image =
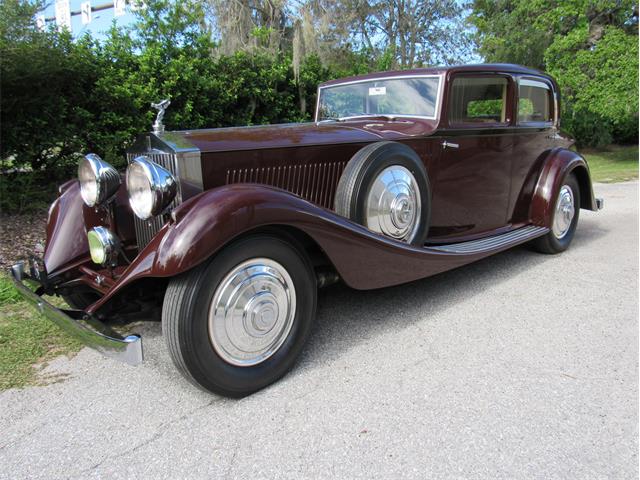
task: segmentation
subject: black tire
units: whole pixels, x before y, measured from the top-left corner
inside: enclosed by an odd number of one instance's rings
[[[414,177],[418,186],[422,212],[418,220],[419,224],[412,237],[406,240],[410,245],[423,246],[427,238],[430,219],[430,203],[431,195],[429,179],[423,162],[413,149],[401,143],[387,141],[370,144],[358,151],[349,161],[338,183],[334,203],[334,210],[339,214],[359,224],[366,226],[366,200],[369,190],[379,173],[389,166],[399,165],[410,171]]]
[[[173,362],[185,377],[197,386],[220,395],[232,397],[242,397],[265,387],[282,377],[293,365],[304,345],[315,317],[317,292],[314,271],[305,253],[292,243],[271,235],[263,234],[241,239],[229,245],[204,264],[170,281],[165,295],[162,314],[162,328]],[[253,366],[237,366],[227,362],[217,353],[209,336],[208,312],[217,287],[229,272],[246,260],[261,257],[268,258],[281,264],[290,276],[296,291],[296,306],[292,327],[282,345],[267,359]]]
[[[572,191],[574,202],[575,212],[569,228],[562,238],[558,238],[552,229],[545,235],[536,239],[532,243],[533,248],[541,253],[550,254],[556,254],[565,251],[570,245],[574,236],[578,222],[580,210],[580,191],[577,179],[574,174],[569,174],[562,183],[560,188],[567,185]],[[560,189],[555,193],[553,206],[555,206]],[[551,218],[551,225],[553,228],[554,218]]]

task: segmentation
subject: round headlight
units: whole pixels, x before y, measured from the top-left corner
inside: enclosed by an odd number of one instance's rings
[[[105,227],[98,226],[89,231],[87,235],[91,259],[94,263],[102,265],[110,264],[114,265],[117,258],[119,247],[119,241],[115,235]]]
[[[145,156],[138,156],[128,166],[126,174],[126,181],[130,204],[135,214],[140,218],[144,220],[161,213],[171,202],[175,197],[177,190],[177,182],[171,173]]]
[[[79,161],[78,170],[78,178],[80,183],[81,195],[86,205],[92,207],[102,204],[107,201],[115,195],[121,183],[119,174],[116,169],[95,154],[88,154]]]

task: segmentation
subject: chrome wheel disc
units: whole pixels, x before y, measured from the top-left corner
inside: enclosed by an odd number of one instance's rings
[[[556,204],[552,230],[556,238],[561,239],[567,234],[571,226],[575,213],[574,195],[571,187],[567,185],[563,185],[560,190]]]
[[[216,289],[210,306],[208,319],[210,340],[217,354],[228,363],[238,366],[251,366],[261,363],[273,355],[283,344],[292,329],[296,308],[296,294],[292,279],[284,267],[279,263],[267,258],[255,258],[241,263],[225,276]]]
[[[372,230],[402,241],[412,241],[417,232],[421,215],[421,203],[418,185],[414,176],[408,169],[399,165],[394,165],[384,169],[375,179],[366,197],[366,227]]]

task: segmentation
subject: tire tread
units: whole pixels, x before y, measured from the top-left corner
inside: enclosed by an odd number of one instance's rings
[[[361,200],[363,193],[369,182],[368,175],[369,170],[378,168],[387,161],[397,155],[401,158],[400,163],[407,162],[404,166],[410,169],[420,185],[420,182],[425,184],[419,188],[419,193],[424,196],[422,200],[423,204],[423,212],[418,233],[414,238],[407,242],[415,246],[423,246],[428,234],[431,213],[430,209],[431,189],[429,179],[425,166],[420,158],[412,148],[399,142],[389,141],[381,141],[367,145],[356,152],[347,164],[339,180],[334,199],[334,210],[337,214],[363,225]]]
[[[370,158],[372,153],[381,148],[394,142],[386,141],[374,143],[366,146],[357,152],[347,164],[338,183],[334,204],[334,210],[340,215],[350,218],[353,212],[352,211],[355,207],[354,203],[355,196],[354,194],[359,174],[364,165]]]
[[[162,332],[166,339],[166,343],[171,357],[176,367],[191,383],[200,388],[202,388],[187,367],[180,344],[181,333],[179,327],[186,322],[181,322],[180,319],[188,316],[203,269],[202,265],[195,270],[179,276],[172,280],[167,287],[163,304],[162,315]]]

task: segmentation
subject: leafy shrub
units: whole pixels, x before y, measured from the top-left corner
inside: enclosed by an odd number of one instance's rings
[[[6,168],[9,157],[13,166],[29,166],[34,169],[53,167],[70,159],[84,145],[78,134],[78,126],[83,124],[91,113],[86,110],[86,101],[97,74],[93,40],[86,38],[74,43],[69,33],[39,32],[32,26],[19,21],[11,9],[24,10],[23,2],[15,0],[0,1],[0,16],[3,20],[0,38],[0,71],[2,95],[0,101],[0,133],[2,140],[0,147],[0,158],[3,162],[2,166]]]
[[[50,203],[55,199],[57,190],[57,185],[63,182],[62,174],[52,177],[50,172],[40,170],[36,172],[22,171],[7,172],[0,174],[0,213],[31,213],[41,211],[47,208]]]
[[[572,31],[569,35],[557,39],[549,48],[545,54],[548,70],[556,79],[561,86],[563,106],[563,127],[575,135],[580,145],[588,146],[602,146],[614,141],[622,143],[629,142],[637,142],[638,122],[638,40],[637,35],[631,35],[616,27],[607,27],[599,41],[591,48],[587,49],[583,47],[589,35],[588,25]]]
[[[598,114],[588,109],[582,109],[574,110],[570,104],[568,107],[563,108],[563,114],[561,127],[567,130],[574,136],[581,147],[585,146],[592,147],[603,147],[612,143],[613,139],[612,134],[612,126],[610,121]]]

